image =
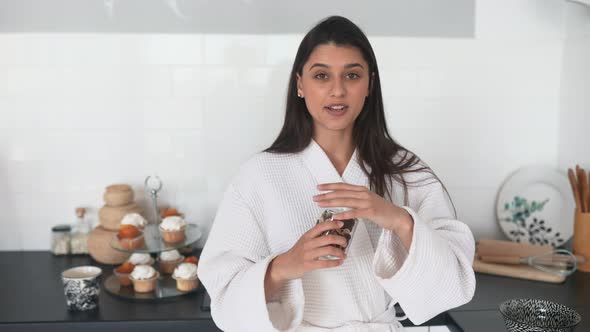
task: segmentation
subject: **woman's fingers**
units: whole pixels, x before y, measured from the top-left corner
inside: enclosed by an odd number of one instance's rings
[[[348,198],[338,198],[334,199],[331,199],[320,202],[318,204],[319,207],[343,207],[359,209],[366,208],[370,207],[370,202],[364,199]]]
[[[374,218],[374,209],[370,208],[367,208],[363,209],[359,209],[351,210],[339,213],[332,215],[335,220],[358,219],[364,219],[373,220]]]
[[[368,191],[367,187],[362,186],[358,186],[345,183],[329,183],[325,184],[321,184],[317,186],[317,189],[323,191],[343,190],[362,191]]]
[[[339,229],[343,226],[343,222],[334,220],[335,221],[330,221],[322,222],[318,224],[304,234],[304,237],[309,240],[310,240],[317,237],[323,233],[329,230]]]
[[[345,255],[342,249],[332,246],[323,246],[325,247],[320,247],[306,252],[304,259],[306,263],[307,262],[317,260],[321,257],[324,256],[328,256],[328,255],[337,257],[341,259],[345,259]]]
[[[309,263],[309,269],[308,271],[319,269],[330,268],[336,267],[341,265],[344,263],[344,259],[340,259],[336,260],[317,260],[310,262]]]
[[[314,202],[321,202],[327,200],[339,198],[345,198],[366,199],[370,199],[370,193],[363,191],[342,190],[333,191],[328,193],[320,194],[313,197]]]
[[[321,247],[334,244],[334,245],[338,245],[345,248],[348,244],[348,240],[344,237],[339,235],[329,234],[331,235],[320,236],[311,240],[306,243],[307,247],[311,250]]]

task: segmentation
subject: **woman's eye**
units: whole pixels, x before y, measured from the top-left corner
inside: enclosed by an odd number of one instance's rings
[[[349,73],[348,75],[347,73],[347,78],[350,79],[358,79],[360,76],[358,74],[354,73]]]
[[[328,76],[324,73],[319,73],[314,76],[316,79],[320,79],[322,80],[327,79]]]

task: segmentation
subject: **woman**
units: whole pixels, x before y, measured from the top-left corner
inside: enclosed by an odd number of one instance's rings
[[[229,331],[273,331],[277,330],[318,331],[333,329],[340,331],[398,331],[402,329],[395,315],[394,303],[398,303],[413,324],[421,324],[441,312],[468,302],[473,296],[475,284],[472,262],[474,251],[473,236],[466,225],[457,221],[445,188],[431,170],[415,155],[395,142],[387,132],[378,70],[374,53],[367,38],[356,25],[343,17],[330,17],[318,24],[303,39],[297,53],[290,78],[284,126],[273,145],[244,164],[225,193],[201,257],[198,273],[212,300],[211,306],[213,319],[221,329]],[[335,235],[321,236],[324,232],[342,227],[342,219],[358,218],[357,227],[349,243],[344,237]],[[344,207],[349,209],[335,215],[335,220],[316,224],[316,220],[326,208]],[[336,256],[336,260],[318,259],[327,255]]]

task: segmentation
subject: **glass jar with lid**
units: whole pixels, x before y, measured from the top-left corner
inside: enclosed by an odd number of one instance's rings
[[[70,252],[70,236],[71,226],[63,224],[65,225],[57,225],[52,228],[51,250],[54,255],[68,255]]]

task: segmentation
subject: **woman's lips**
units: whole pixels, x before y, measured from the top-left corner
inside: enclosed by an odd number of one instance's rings
[[[328,106],[324,107],[324,110],[333,116],[341,116],[345,114],[348,108],[348,106],[344,105],[330,105],[332,106]]]

